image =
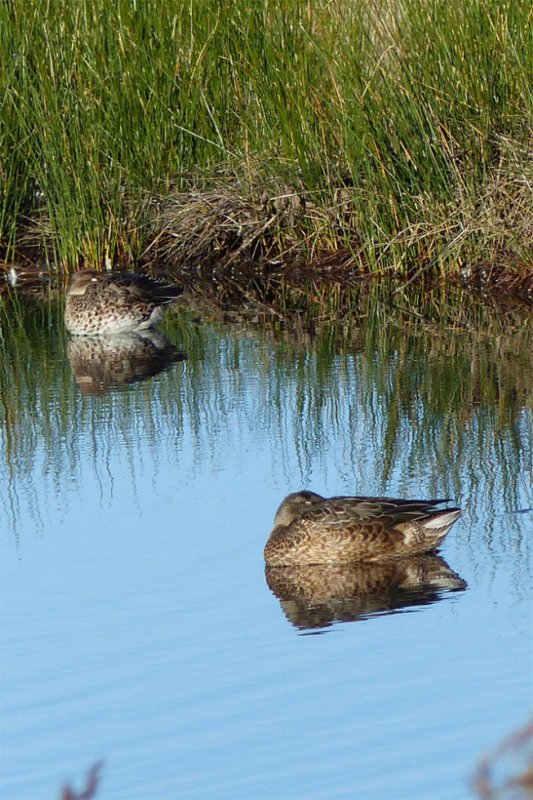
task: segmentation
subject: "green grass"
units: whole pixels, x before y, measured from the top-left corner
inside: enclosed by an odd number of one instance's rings
[[[350,254],[356,266],[382,274],[403,273],[421,265],[434,273],[451,272],[464,263],[493,263],[496,258],[526,268],[533,261],[531,122],[533,118],[533,45],[531,4],[525,0],[308,0],[183,2],[179,0],[34,0],[11,0],[0,7],[0,243],[7,258],[24,242],[37,245],[64,266],[135,262],[145,253],[171,262],[218,253],[313,255],[338,248]]]

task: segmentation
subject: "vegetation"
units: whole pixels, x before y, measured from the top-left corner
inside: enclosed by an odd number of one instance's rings
[[[0,243],[6,260],[25,252],[44,253],[62,267],[160,261],[174,268],[187,263],[316,260],[331,252],[354,272],[413,277],[419,273],[487,280],[533,292],[533,156],[531,148],[533,109],[533,46],[531,4],[526,0],[273,0],[207,0],[185,3],[180,0],[34,0],[11,0],[0,7]]]

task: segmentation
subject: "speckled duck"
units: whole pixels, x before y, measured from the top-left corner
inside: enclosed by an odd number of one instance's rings
[[[133,332],[151,327],[162,318],[166,306],[171,303],[183,292],[183,288],[147,276],[131,273],[108,273],[89,270],[83,270],[73,274],[67,292],[65,312],[65,325],[72,335],[94,335]]]

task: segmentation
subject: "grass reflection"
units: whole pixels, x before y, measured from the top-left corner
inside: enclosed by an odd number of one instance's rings
[[[298,321],[293,328],[256,325],[256,330],[220,322],[197,324],[186,313],[170,315],[164,330],[168,338],[187,357],[154,378],[93,396],[83,394],[76,385],[61,319],[61,308],[56,301],[25,303],[4,298],[0,307],[0,335],[4,355],[0,367],[0,413],[6,507],[15,527],[21,494],[30,508],[35,507],[34,482],[43,480],[54,494],[79,481],[81,461],[90,453],[96,465],[109,464],[117,448],[127,449],[133,482],[140,471],[138,443],[149,449],[157,465],[162,441],[170,442],[175,460],[185,433],[194,440],[194,458],[223,466],[226,455],[244,435],[265,437],[277,475],[285,474],[287,491],[305,486],[317,468],[324,477],[337,470],[333,492],[411,493],[420,481],[431,495],[453,497],[474,515],[482,507],[487,517],[520,510],[533,448],[533,373],[531,369],[531,330],[525,325],[507,333],[501,319],[495,318],[493,328],[428,327],[419,323],[406,325],[404,317],[374,305],[363,307],[353,317],[362,324],[310,326]]]

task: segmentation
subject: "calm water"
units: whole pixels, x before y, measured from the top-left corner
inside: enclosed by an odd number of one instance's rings
[[[4,799],[55,798],[67,778],[81,788],[89,765],[104,758],[98,797],[116,800],[176,799],[459,800],[473,797],[470,780],[480,757],[528,718],[532,699],[531,592],[533,397],[530,339],[523,333],[500,335],[364,327],[359,331],[325,329],[314,339],[170,316],[163,330],[170,341],[67,342],[56,306],[34,306],[4,320],[0,374],[1,668],[0,795]],[[388,571],[374,568],[265,575],[262,552],[278,504],[287,492],[306,487],[325,494],[356,493],[452,497],[465,511],[441,550],[442,560],[424,559]]]

